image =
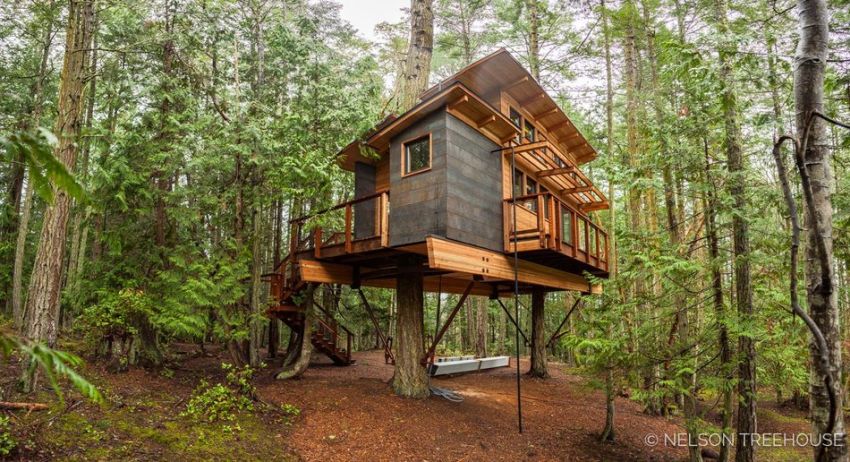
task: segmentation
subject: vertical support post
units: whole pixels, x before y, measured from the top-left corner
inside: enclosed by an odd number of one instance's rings
[[[344,247],[346,253],[352,253],[352,207],[351,203],[347,203],[345,207],[345,240]]]
[[[574,211],[570,210],[572,234],[571,238],[572,244],[572,257],[577,259],[578,251],[578,216]]]
[[[380,205],[379,209],[380,217],[380,225],[381,247],[389,247],[389,222],[388,218],[389,208],[389,198],[387,192],[382,192],[380,198]]]
[[[514,264],[514,304],[515,316],[518,321],[519,313],[518,309],[519,301],[518,268],[518,250],[516,228],[517,230],[516,199],[516,193],[515,188],[511,187],[512,218],[514,234],[513,235],[514,248],[513,246]],[[516,373],[518,430],[521,435],[523,431],[522,409],[521,396],[520,363],[519,346],[519,330],[518,328],[515,335]],[[515,149],[512,145],[511,150],[511,171],[514,175],[516,171],[516,154]]]
[[[539,194],[536,198],[537,221],[537,225],[539,236],[539,246],[546,249],[547,245],[545,223],[545,204],[543,195]]]
[[[554,196],[550,194],[548,196],[549,224],[549,248],[554,249],[556,248],[556,243],[558,239],[558,233],[557,218],[555,215],[555,200]]]
[[[317,259],[321,257],[321,251],[322,243],[323,235],[322,237],[323,232],[321,227],[314,228],[314,255]]]

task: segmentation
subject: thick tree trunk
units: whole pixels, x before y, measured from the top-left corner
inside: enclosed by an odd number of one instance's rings
[[[814,341],[810,342],[812,372],[810,380],[811,396],[810,400],[814,439],[818,441],[827,429],[830,406],[829,396],[823,384],[823,376],[831,376],[836,396],[835,424],[832,433],[840,442],[825,448],[824,461],[848,460],[843,409],[841,338],[840,334],[833,252],[833,223],[832,192],[834,183],[826,124],[822,119],[814,118],[807,138],[804,142],[806,124],[813,112],[824,113],[824,81],[828,50],[828,8],[825,0],[797,0],[797,10],[799,15],[800,35],[795,60],[794,93],[798,139],[806,144],[806,150],[802,153],[811,183],[811,201],[805,209],[805,227],[808,231],[805,249],[805,268],[807,287],[807,300],[811,316],[825,337],[830,361],[825,371]]]
[[[545,315],[544,311],[545,299],[545,292],[541,289],[533,289],[531,297],[531,357],[531,365],[528,374],[533,377],[544,378],[548,377],[547,358],[545,332]]]
[[[50,346],[55,346],[58,332],[59,300],[67,224],[71,199],[65,191],[56,189],[53,203],[48,206],[44,214],[41,235],[29,287],[23,331],[24,336],[33,341],[46,343]],[[58,114],[54,131],[60,142],[53,153],[69,170],[73,172],[77,151],[76,138],[79,132],[84,104],[84,75],[88,59],[88,51],[92,34],[92,21],[94,6],[92,1],[69,0],[69,6],[65,53],[59,91]],[[24,372],[22,387],[27,392],[33,389],[34,377]]]
[[[399,110],[404,112],[415,105],[419,94],[427,88],[429,79],[433,45],[433,25],[434,21],[433,6],[433,0],[411,0],[411,26],[408,50],[404,68],[404,75],[400,77],[399,90]]]
[[[421,262],[417,257],[402,257],[399,261],[399,276],[397,277],[398,315],[395,340],[396,354],[395,358],[396,362],[392,385],[396,394],[403,397],[416,398],[427,398],[430,393],[427,374],[421,362],[425,353],[424,346],[423,277]]]
[[[752,292],[750,279],[748,223],[745,218],[747,202],[745,190],[746,178],[741,146],[741,137],[738,115],[737,98],[734,82],[732,58],[736,46],[725,38],[721,43],[718,52],[720,61],[721,97],[725,121],[727,165],[729,176],[729,193],[732,198],[734,210],[732,215],[735,292],[739,322],[746,324],[752,322],[753,312]],[[756,391],[755,346],[752,337],[739,335],[738,390],[739,399],[738,404],[737,431],[739,435],[750,435],[757,432],[756,419]],[[716,0],[714,4],[717,36],[726,38],[731,37],[728,26],[726,0]],[[736,462],[751,462],[755,460],[754,448],[751,438],[742,437],[736,447]]]
[[[24,203],[19,224],[16,242],[15,256],[13,270],[12,293],[11,301],[13,321],[15,329],[21,329],[25,316],[23,301],[23,268],[26,251],[26,245],[27,235],[29,231],[29,221],[31,217],[33,201],[34,189],[32,184],[28,184],[26,188]]]

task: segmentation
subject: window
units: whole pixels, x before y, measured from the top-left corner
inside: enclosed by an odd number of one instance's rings
[[[569,245],[573,245],[573,238],[572,215],[569,209],[561,207],[561,237],[563,242]]]
[[[402,168],[403,176],[423,171],[430,169],[431,157],[430,134],[425,136],[403,143],[402,147],[403,153],[403,164]]]
[[[520,128],[522,124],[522,118],[519,112],[512,107],[511,107],[509,111],[510,119],[513,124],[518,128]]]
[[[530,178],[526,178],[526,195],[536,194],[537,192],[537,185],[536,181]]]
[[[526,139],[531,142],[535,141],[536,130],[533,124],[526,120],[524,125],[524,129],[523,134]]]
[[[523,195],[523,183],[524,173],[516,168],[513,175],[513,193],[515,197],[519,197],[519,196]]]
[[[586,224],[583,219],[579,219],[578,224],[578,249],[582,251],[587,251],[586,232]]]

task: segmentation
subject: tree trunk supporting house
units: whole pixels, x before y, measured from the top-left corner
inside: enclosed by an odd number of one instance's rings
[[[430,395],[427,373],[421,362],[425,354],[424,346],[423,279],[423,273],[420,259],[415,256],[406,256],[399,259],[399,274],[397,278],[398,316],[396,335],[397,352],[395,358],[395,369],[392,385],[396,394],[403,397],[416,398],[426,398]]]
[[[532,313],[531,354],[531,366],[527,374],[533,377],[544,378],[549,376],[547,367],[544,308],[545,300],[545,292],[541,289],[536,288],[532,292],[532,305],[531,309]]]
[[[294,361],[290,365],[286,365],[282,371],[278,373],[275,377],[281,380],[299,377],[305,372],[309,365],[313,349],[310,332],[313,319],[313,312],[312,305],[314,293],[314,285],[309,285],[305,290],[304,307],[304,329],[299,337],[300,343],[297,348],[298,354],[294,357]],[[290,359],[289,354],[286,360]]]

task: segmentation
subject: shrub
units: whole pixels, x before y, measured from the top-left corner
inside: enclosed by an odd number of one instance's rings
[[[232,422],[236,420],[236,414],[240,411],[250,411],[254,409],[253,401],[256,391],[250,381],[255,371],[248,366],[240,369],[224,362],[222,369],[227,372],[225,382],[212,385],[203,380],[194,391],[185,411],[181,415],[197,421],[214,422]]]
[[[10,419],[6,416],[0,415],[0,456],[9,456],[16,447],[17,445],[15,440],[10,431]]]

